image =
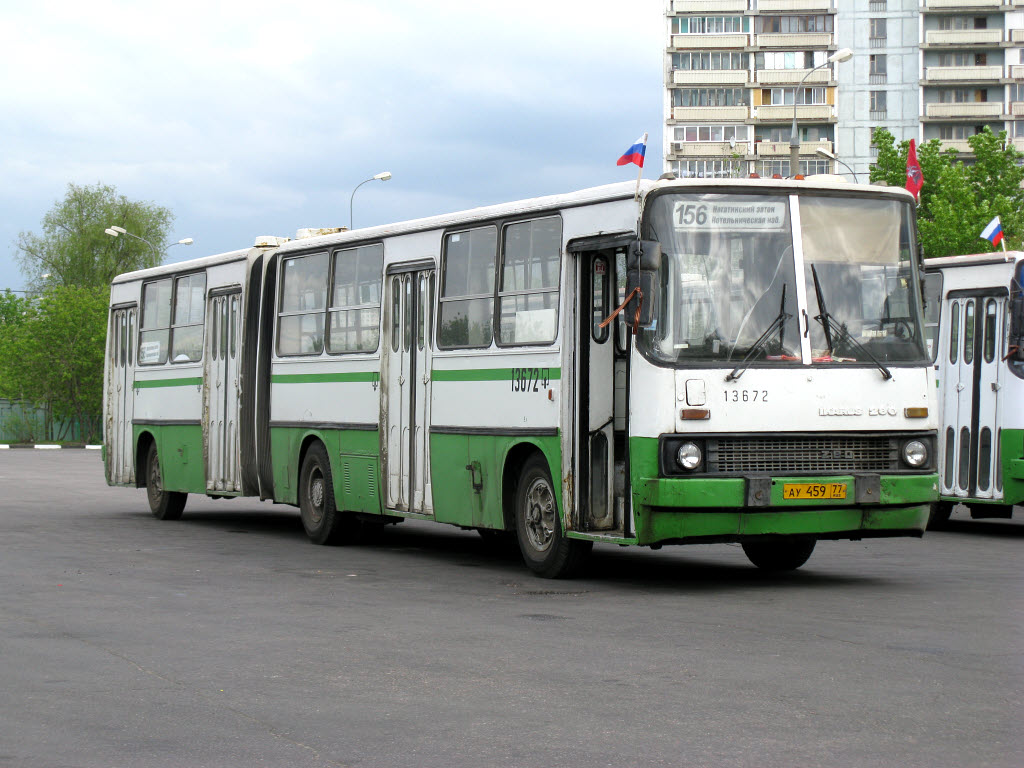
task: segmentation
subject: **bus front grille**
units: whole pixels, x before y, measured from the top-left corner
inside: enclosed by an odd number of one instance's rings
[[[714,438],[707,441],[707,474],[785,473],[796,474],[844,474],[862,472],[891,472],[900,470],[899,441],[891,436],[759,436]]]

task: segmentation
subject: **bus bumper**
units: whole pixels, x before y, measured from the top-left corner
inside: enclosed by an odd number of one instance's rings
[[[850,539],[891,536],[921,536],[926,528],[931,503],[938,498],[938,478],[935,474],[906,476],[881,475],[877,487],[877,500],[865,501],[852,505],[857,479],[852,476],[817,478],[772,478],[766,483],[767,501],[752,504],[751,480],[740,478],[717,479],[691,478],[687,479],[643,478],[636,485],[635,525],[638,544],[726,541],[739,541],[764,535],[803,535],[823,539]],[[850,491],[846,500],[783,499],[783,488],[786,483],[810,483],[846,483]]]

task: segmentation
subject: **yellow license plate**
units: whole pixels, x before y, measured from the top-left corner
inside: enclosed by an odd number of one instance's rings
[[[783,483],[783,498],[787,500],[796,499],[845,499],[847,495],[847,487],[845,483]]]

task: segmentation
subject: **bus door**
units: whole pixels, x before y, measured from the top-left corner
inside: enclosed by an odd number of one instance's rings
[[[382,471],[386,479],[385,508],[428,515],[433,514],[430,477],[429,437],[431,378],[431,338],[435,285],[435,273],[432,262],[392,265],[388,270],[386,304],[388,311],[387,333],[384,337],[384,384],[382,392]]]
[[[206,487],[208,492],[217,493],[240,492],[239,415],[241,335],[241,289],[232,289],[228,291],[211,291],[207,304],[207,312],[204,389],[206,399],[204,432],[206,436]]]
[[[111,318],[110,341],[110,377],[108,383],[108,422],[106,426],[107,463],[110,482],[116,484],[134,484],[133,425],[134,387],[134,357],[137,316],[137,305],[114,308]]]
[[[620,529],[623,522],[625,426],[625,393],[617,386],[624,383],[625,358],[617,352],[618,320],[601,329],[600,324],[613,312],[618,303],[617,263],[624,267],[624,259],[616,258],[625,248],[607,247],[579,252],[578,275],[577,346],[575,379],[576,397],[574,418],[576,426],[575,447],[578,506],[582,530],[609,531]]]
[[[1000,370],[999,346],[1006,298],[989,292],[972,291],[968,294],[959,291],[948,297],[944,308],[949,321],[949,332],[940,371],[943,402],[943,457],[942,494],[964,498],[993,498],[997,467]]]

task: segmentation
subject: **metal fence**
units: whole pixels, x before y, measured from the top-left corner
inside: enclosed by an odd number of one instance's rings
[[[71,419],[55,419],[48,407],[37,407],[25,402],[0,399],[0,443],[77,442],[81,442],[92,433],[93,439],[99,440],[100,433],[99,429],[101,418],[97,416],[87,420]]]

